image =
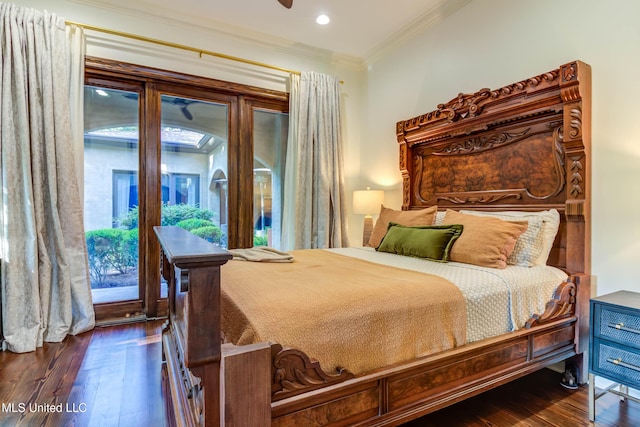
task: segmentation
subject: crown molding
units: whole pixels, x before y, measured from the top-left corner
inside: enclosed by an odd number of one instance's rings
[[[429,28],[439,23],[458,10],[470,3],[473,0],[442,0],[441,2],[423,14],[418,17],[374,48],[364,56],[364,61],[367,65],[377,61],[386,55],[395,48],[401,45],[425,31]]]
[[[206,18],[180,14],[158,7],[153,10],[143,9],[135,2],[120,0],[110,0],[109,4],[95,0],[69,0],[74,3],[82,4],[95,9],[107,10],[116,14],[144,20],[170,26],[175,30],[197,31],[214,39],[216,34],[223,35],[228,38],[234,39],[246,45],[259,49],[272,49],[285,54],[323,62],[333,66],[338,66],[357,71],[364,70],[366,66],[363,58],[338,53],[270,35]],[[192,47],[207,49],[207,46],[194,46]],[[225,54],[234,54],[230,52],[219,52]],[[174,42],[176,40],[166,40]]]

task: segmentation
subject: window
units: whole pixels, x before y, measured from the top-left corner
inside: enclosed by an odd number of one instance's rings
[[[279,248],[280,240],[283,196],[284,169],[288,131],[288,115],[280,112],[256,108],[253,111],[253,148],[254,152],[253,187],[254,246],[262,246],[266,245]]]
[[[136,171],[125,171],[113,170],[113,188],[112,192],[113,196],[113,209],[114,227],[117,227],[117,223],[118,219],[125,215],[139,204],[138,199],[138,177]],[[93,187],[91,191],[95,191],[95,187]]]
[[[161,99],[161,146],[162,198],[163,224],[167,224],[167,211],[178,206],[189,206],[196,209],[181,211],[195,220],[179,224],[191,232],[221,247],[226,247],[228,242],[228,229],[220,218],[227,218],[227,204],[219,202],[220,193],[209,186],[201,186],[201,179],[210,183],[218,170],[228,171],[228,156],[227,149],[229,130],[229,109],[226,103],[208,101],[187,97],[173,96],[162,94]],[[165,132],[168,128],[172,132]]]
[[[136,92],[89,86],[85,86],[84,190],[84,215],[92,292],[94,304],[137,299],[139,294],[138,217],[139,193],[138,178],[139,156],[138,104],[139,96]],[[90,114],[99,110],[101,114]]]
[[[184,204],[196,207],[200,207],[200,176],[196,174],[162,173],[162,202],[166,204]],[[117,220],[129,211],[139,205],[138,198],[138,177],[136,171],[125,171],[113,170],[113,218]]]
[[[159,261],[160,249],[152,227],[194,210],[213,225],[191,220],[186,226],[201,226],[191,231],[225,248],[251,247],[257,235],[265,239],[260,244],[276,244],[280,226],[281,182],[284,176],[284,158],[288,121],[288,94],[134,65],[87,57],[85,85],[85,225],[88,232],[97,230],[108,235],[119,235],[122,243],[114,253],[115,258],[124,254],[131,266],[103,268],[103,274],[113,279],[124,272],[136,282],[136,295],[121,296],[110,301],[131,300],[129,312],[143,312],[148,316],[156,316],[162,313]],[[125,310],[121,304],[112,308],[119,313]],[[102,311],[95,309],[98,320]]]
[[[184,204],[197,207],[200,207],[200,176],[196,174],[162,173],[162,199],[163,203],[172,205],[179,204]]]

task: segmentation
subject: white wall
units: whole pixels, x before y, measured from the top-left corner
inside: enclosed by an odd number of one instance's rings
[[[460,92],[474,92],[485,87],[494,89],[556,68],[562,64],[578,59],[591,65],[593,74],[592,143],[593,154],[592,271],[597,277],[597,295],[620,289],[640,290],[640,283],[636,269],[640,261],[640,126],[637,101],[640,97],[640,86],[637,82],[640,74],[640,2],[636,0],[618,0],[605,2],[597,0],[475,0],[445,20],[369,66],[366,123],[361,154],[362,179],[388,186],[387,199],[391,207],[401,205],[401,183],[397,163],[388,160],[397,158],[394,123],[437,109],[437,104],[449,101]]]

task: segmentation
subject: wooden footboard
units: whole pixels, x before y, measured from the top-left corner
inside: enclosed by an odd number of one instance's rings
[[[272,345],[273,353],[269,366],[263,365],[258,370],[270,369],[271,375],[271,426],[348,425],[395,425],[406,422],[508,382],[541,368],[577,355],[584,344],[578,342],[580,325],[576,312],[585,309],[580,298],[590,287],[588,276],[576,276],[559,286],[554,298],[543,315],[533,317],[528,328],[399,365],[385,368],[356,378],[346,372],[326,373],[303,353],[292,349],[284,350],[277,344]],[[234,412],[243,413],[249,400],[246,396],[240,402],[224,402],[227,407],[239,405]],[[229,419],[227,425],[240,425]],[[288,358],[288,362],[282,363],[282,358]]]
[[[175,417],[176,425],[187,426],[219,425],[221,417],[220,400],[217,392],[220,388],[221,340],[220,328],[211,325],[220,325],[220,266],[232,258],[230,254],[179,227],[154,227],[162,249],[162,276],[167,281],[169,290],[169,320],[163,331],[163,351],[165,375],[169,385],[171,405],[167,412]],[[205,390],[215,390],[206,394]]]

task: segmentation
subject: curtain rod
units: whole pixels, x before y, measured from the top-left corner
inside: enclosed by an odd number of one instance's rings
[[[164,46],[193,52],[198,53],[201,58],[204,55],[212,56],[224,59],[279,71],[293,74],[300,75],[301,71],[292,70],[264,63],[247,59],[224,54],[217,52],[200,49],[189,46],[146,37],[96,26],[70,21],[66,21],[66,25],[75,25],[84,29],[95,31],[132,39]]]

